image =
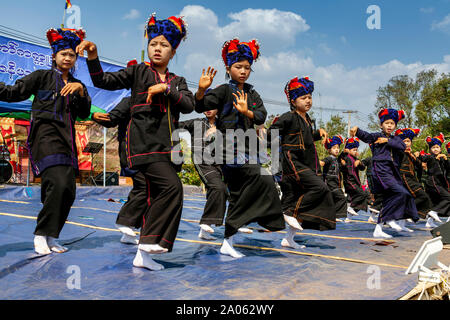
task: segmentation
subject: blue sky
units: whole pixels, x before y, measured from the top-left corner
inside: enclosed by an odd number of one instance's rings
[[[261,42],[262,57],[254,66],[255,71],[250,80],[263,97],[285,102],[282,87],[293,76],[309,76],[316,81],[316,98],[315,105],[362,110],[360,118],[372,111],[377,88],[385,84],[393,75],[406,74],[413,76],[422,69],[436,68],[441,72],[450,72],[450,0],[422,1],[367,1],[363,0],[289,1],[191,1],[174,0],[168,1],[109,1],[73,0],[72,4],[81,6],[81,24],[87,31],[88,39],[98,44],[101,56],[125,62],[134,58],[139,58],[143,43],[143,25],[151,13],[155,11],[159,19],[185,12],[189,33],[187,41],[181,44],[175,59],[171,64],[170,70],[196,82],[202,66],[213,65],[220,71],[215,81],[217,85],[224,81],[223,68],[220,59],[220,46],[226,39],[220,39],[220,35],[232,37],[236,32],[245,37],[257,37]],[[20,30],[45,39],[45,29],[61,25],[65,0],[22,0],[18,1],[3,1],[1,25]],[[366,10],[369,5],[378,5],[381,10],[381,30],[369,30],[366,26],[367,15]],[[281,107],[266,105],[270,113],[280,113],[286,111]],[[281,21],[270,23],[274,17],[282,17]]]

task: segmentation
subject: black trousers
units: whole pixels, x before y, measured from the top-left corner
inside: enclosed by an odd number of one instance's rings
[[[355,184],[351,182],[348,182],[348,184],[344,184],[347,195],[347,198],[350,203],[350,205],[353,209],[367,211],[370,195],[367,191],[364,191],[360,185]]]
[[[117,224],[130,227],[139,228],[141,227],[145,211],[149,205],[147,194],[147,183],[144,175],[142,172],[138,172],[137,174],[132,177],[133,183],[133,187],[128,196],[128,200],[122,207],[120,211],[116,220]]]
[[[147,190],[147,200],[149,204],[143,216],[143,220],[140,237],[140,244],[158,244],[162,247],[172,251],[173,246],[178,230],[182,212],[183,202],[183,187],[174,166],[171,162],[155,162],[140,166],[137,168],[144,176],[146,180]]]
[[[310,168],[297,171],[298,179],[293,175],[284,175],[283,178],[282,190],[283,194],[282,199],[282,203],[283,213],[287,215],[295,218],[301,223],[304,229],[327,230],[336,229],[336,210],[332,193],[321,177],[317,176]]]
[[[420,184],[417,180],[403,174],[402,179],[405,186],[414,198],[417,210],[420,218],[426,219],[428,212],[430,212],[432,207],[432,203],[429,197],[425,191],[421,183]]]
[[[450,192],[446,191],[448,190],[436,183],[434,177],[432,179],[433,185],[428,180],[425,184],[425,189],[428,195],[432,202],[432,210],[438,213],[439,216],[446,216],[446,217],[450,216]]]
[[[220,166],[216,165],[211,165],[195,164],[195,167],[202,181],[205,185],[207,193],[206,197],[207,201],[205,205],[203,214],[200,221],[200,224],[214,225],[219,226],[223,224],[226,208],[226,204],[228,193],[226,185],[223,179],[223,175]]]
[[[336,218],[345,218],[347,215],[347,207],[348,209],[347,199],[342,189],[338,188],[333,190],[332,191],[332,195],[335,206],[336,216]]]
[[[76,188],[75,171],[73,167],[60,165],[60,166],[49,167],[41,174],[41,200],[43,207],[39,213],[37,219],[37,224],[34,235],[47,236],[58,238],[68,216],[72,205],[76,196]]]
[[[245,164],[238,167],[223,165],[222,168],[224,175],[230,194],[228,212],[225,221],[225,239],[236,234],[238,229],[253,222],[257,223],[270,231],[277,231],[285,229],[285,222],[282,213],[281,205],[274,181],[271,175],[265,175],[261,174],[261,166],[254,164]]]
[[[376,210],[379,211],[382,209],[383,195],[379,193],[373,193],[374,188],[372,176],[368,176],[367,179],[368,184],[370,192],[373,197],[373,202],[370,198],[369,202],[371,202],[371,207]]]

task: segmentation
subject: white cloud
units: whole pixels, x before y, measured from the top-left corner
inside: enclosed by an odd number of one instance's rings
[[[281,48],[286,48],[294,44],[296,36],[310,29],[310,27],[300,15],[292,12],[282,11],[275,9],[268,10],[264,9],[247,9],[240,12],[227,14],[232,21],[224,26],[219,26],[217,16],[212,10],[196,5],[190,5],[183,8],[180,14],[188,25],[188,40],[186,43],[187,51],[192,51],[193,48],[203,47],[207,49],[220,47],[227,40],[238,37],[243,41],[247,41],[255,38],[259,40],[261,47],[262,54],[267,54],[276,52]]]
[[[341,36],[340,39],[343,44],[347,44],[347,40],[345,36]]]
[[[122,19],[127,20],[134,20],[140,17],[140,13],[139,11],[135,9],[131,9],[129,13],[128,12],[125,16],[124,15]]]
[[[292,12],[280,11],[276,9],[269,10],[261,9],[247,9],[237,13],[231,13],[227,16],[234,21],[221,29],[220,35],[224,38],[231,38],[235,36],[243,38],[257,37],[266,39],[267,38],[271,39],[275,37],[288,45],[295,44],[295,36],[300,33],[308,31],[310,27],[300,15]]]
[[[432,7],[429,7],[425,8],[420,8],[420,12],[427,14],[433,13],[434,12],[434,8]]]
[[[433,22],[431,28],[431,30],[439,30],[448,34],[450,34],[450,14],[448,14],[442,21],[438,22]]]
[[[334,51],[326,44],[324,43],[320,43],[319,45],[319,49],[327,55],[332,55]]]
[[[260,39],[265,39],[261,46],[262,56],[252,67],[254,71],[249,79],[249,83],[253,84],[263,98],[285,103],[286,99],[283,90],[287,81],[296,76],[309,76],[315,83],[314,106],[344,109],[354,109],[362,112],[359,116],[364,122],[367,117],[362,114],[372,113],[376,100],[377,89],[387,83],[393,76],[406,74],[414,78],[418,72],[433,68],[440,72],[450,72],[450,55],[445,56],[441,62],[434,64],[424,64],[420,62],[406,64],[398,60],[392,60],[385,63],[355,68],[349,68],[342,64],[317,65],[314,60],[314,52],[309,48],[295,50],[293,45],[285,46],[290,41],[295,42],[295,36],[306,31],[310,28],[300,16],[286,12],[283,19],[279,20],[278,30],[287,30],[291,28],[289,33],[275,31],[273,20],[274,16],[274,10],[266,10],[248,9],[241,12],[230,14],[231,22],[224,26],[219,26],[217,15],[209,9],[199,6],[186,6],[180,13],[188,24],[188,40],[180,45],[177,57],[172,63],[171,70],[180,74],[192,82],[197,83],[202,69],[211,66],[219,70],[212,87],[225,82],[225,70],[221,57],[221,47],[224,41],[229,39],[236,35],[232,31],[239,31],[238,24],[242,27],[247,26],[254,32],[246,31],[241,40],[248,40],[253,37]],[[284,113],[288,108],[266,104],[269,114]],[[258,19],[244,20],[249,17],[252,11]],[[292,26],[292,21],[298,21],[300,25]],[[187,117],[194,117],[199,115],[193,114]],[[327,47],[325,43],[319,42],[323,44],[323,48]]]

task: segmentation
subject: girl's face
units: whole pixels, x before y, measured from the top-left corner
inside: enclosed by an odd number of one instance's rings
[[[405,143],[407,149],[410,148],[411,148],[412,142],[410,139],[411,138],[407,138],[402,141]]]
[[[233,80],[240,84],[244,84],[248,79],[251,73],[251,65],[248,60],[245,60],[234,63],[231,67],[227,67],[227,71],[231,78]]]
[[[296,100],[291,100],[291,101],[293,105],[296,109],[298,111],[304,113],[308,112],[311,109],[312,105],[312,96],[311,94],[307,94],[294,99]]]
[[[356,158],[358,155],[358,148],[354,148],[349,150],[350,155]]]
[[[395,120],[389,119],[385,121],[380,125],[380,126],[382,130],[385,134],[391,135],[394,130],[395,130],[396,126]]]
[[[73,49],[69,48],[65,49],[58,52],[54,56],[54,60],[58,69],[61,71],[70,71],[74,66],[77,59],[77,56]]]
[[[168,40],[162,35],[161,35],[154,38],[149,42],[148,47],[148,56],[152,63],[158,66],[167,66],[172,58],[173,58],[176,52],[172,47]]]
[[[441,147],[438,145],[434,145],[430,150],[432,154],[437,155],[441,153]]]
[[[217,109],[212,109],[214,110],[211,110],[204,112],[204,115],[209,119],[214,118],[216,115],[218,111]]]
[[[336,157],[339,153],[340,149],[340,146],[338,145],[334,145],[329,151],[330,154]]]

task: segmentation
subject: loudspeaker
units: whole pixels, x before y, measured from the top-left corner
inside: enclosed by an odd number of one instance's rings
[[[431,233],[434,238],[437,237],[442,236],[442,243],[445,244],[450,244],[450,222],[447,222],[432,230],[431,229]]]
[[[118,186],[119,184],[119,175],[115,172],[106,172],[106,180],[105,182],[106,186]],[[94,178],[96,185],[101,186],[103,186],[103,173],[101,173]]]

